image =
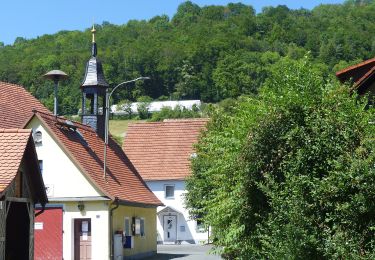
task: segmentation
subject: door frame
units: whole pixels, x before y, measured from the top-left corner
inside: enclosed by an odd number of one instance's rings
[[[76,234],[82,232],[77,230],[78,222],[82,223],[82,221],[88,221],[89,223],[88,232],[90,235],[91,253],[92,256],[92,223],[91,218],[74,218],[73,221],[73,259],[76,259],[77,255],[77,250],[80,251],[80,238],[78,238],[77,239]],[[77,243],[78,240],[78,245]]]
[[[177,225],[178,227],[177,223],[178,219],[177,215],[172,215],[173,214],[169,215],[163,215],[163,237],[165,242],[173,242],[177,241]],[[166,236],[166,232],[165,219],[166,218],[168,217],[174,217],[176,221],[175,222],[175,238],[174,240],[170,239],[169,240]]]

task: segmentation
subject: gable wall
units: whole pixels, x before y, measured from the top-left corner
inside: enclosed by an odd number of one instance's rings
[[[89,197],[102,196],[101,192],[95,188],[71,160],[58,144],[41,124],[38,118],[34,117],[28,125],[27,128],[32,128],[33,132],[38,131],[42,131],[42,143],[35,145],[39,160],[43,160],[43,171],[42,173],[44,182],[48,189],[47,194],[49,198],[74,197]]]
[[[207,232],[197,232],[197,225],[195,220],[191,220],[188,211],[185,207],[184,195],[186,192],[185,181],[181,180],[164,180],[162,181],[147,181],[146,183],[148,186],[162,203],[166,206],[169,206],[181,212],[181,214],[170,213],[177,216],[177,240],[184,241],[191,243],[198,243],[201,241],[207,241]],[[158,214],[157,220],[158,242],[163,241],[164,239],[164,223],[163,215],[169,215],[169,213]],[[174,195],[174,199],[169,199],[165,198],[165,185],[174,185],[175,189]],[[185,226],[185,231],[181,233],[181,226]],[[158,207],[158,211],[164,208],[165,207]]]

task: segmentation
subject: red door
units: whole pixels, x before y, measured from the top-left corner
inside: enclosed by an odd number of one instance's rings
[[[63,257],[62,247],[63,247],[62,239],[63,231],[63,215],[62,208],[47,208],[43,213],[35,218],[34,233],[34,260],[61,260]],[[36,210],[36,213],[40,211],[41,210]]]

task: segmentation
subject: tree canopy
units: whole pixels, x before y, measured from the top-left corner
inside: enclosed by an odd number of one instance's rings
[[[331,5],[320,5],[311,10],[302,9],[292,10],[285,6],[265,7],[258,15],[252,7],[241,3],[234,3],[223,6],[207,6],[201,7],[187,0],[179,6],[176,14],[171,18],[164,15],[156,16],[147,21],[143,20],[132,20],[122,25],[114,25],[107,21],[97,26],[98,57],[102,60],[107,81],[113,86],[120,82],[140,76],[149,76],[151,80],[128,86],[115,93],[114,100],[136,100],[141,96],[149,96],[154,99],[163,96],[173,99],[199,99],[205,102],[216,102],[228,98],[235,98],[243,94],[255,94],[270,74],[268,68],[282,57],[298,59],[310,51],[313,64],[319,64],[322,71],[329,75],[334,71],[348,65],[374,56],[375,50],[374,38],[375,32],[375,1],[347,1],[343,4]],[[59,91],[59,110],[64,114],[76,114],[80,105],[80,83],[83,78],[85,65],[90,55],[90,29],[83,31],[61,31],[52,35],[45,35],[30,40],[20,37],[11,45],[0,45],[0,80],[20,84],[24,86],[48,106],[52,107],[53,82],[44,81],[41,76],[51,69],[60,69],[69,74],[69,79],[61,84]]]
[[[235,106],[228,109],[220,108],[212,114],[212,120],[197,146],[197,157],[192,160],[193,175],[188,181],[187,203],[192,215],[202,220],[213,228],[213,239],[228,259],[355,259],[359,258],[373,259],[375,255],[375,153],[374,108],[367,108],[365,100],[349,94],[347,86],[342,86],[321,76],[318,69],[306,58],[296,61],[284,57],[271,68],[272,73],[261,89],[258,97],[240,99]]]

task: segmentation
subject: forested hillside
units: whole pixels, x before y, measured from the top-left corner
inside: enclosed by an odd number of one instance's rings
[[[133,20],[123,25],[114,25],[108,22],[96,26],[97,32],[98,54],[103,63],[108,82],[113,85],[142,75],[152,77],[149,81],[125,88],[117,92],[116,100],[125,99],[135,100],[141,96],[149,96],[155,99],[200,99],[207,102],[216,102],[226,98],[236,97],[242,94],[255,94],[269,74],[268,67],[285,55],[297,60],[309,52],[313,61],[327,77],[338,69],[348,65],[375,56],[375,1],[356,1],[352,0],[340,5],[322,5],[310,10],[290,10],[286,6],[266,7],[257,15],[252,7],[240,3],[223,6],[211,6],[201,7],[189,1],[181,4],[173,17],[157,16],[147,21],[139,21]],[[52,105],[52,82],[46,81],[40,76],[52,69],[61,69],[70,75],[69,80],[63,83],[60,89],[60,111],[65,114],[76,114],[80,104],[80,85],[84,72],[85,64],[90,55],[90,29],[83,31],[62,31],[52,35],[46,35],[30,40],[17,38],[13,45],[0,45],[0,80],[21,84],[48,106]]]

